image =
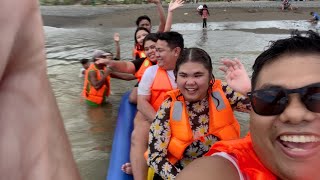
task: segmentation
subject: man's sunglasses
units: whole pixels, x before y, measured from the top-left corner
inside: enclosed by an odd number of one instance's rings
[[[301,100],[307,109],[313,112],[320,113],[320,82],[315,84],[309,85],[301,88],[293,89],[274,88],[264,89],[253,91],[248,93],[251,103],[254,112],[260,115],[265,116],[279,115],[284,111],[288,103],[289,94],[298,93],[300,96]]]

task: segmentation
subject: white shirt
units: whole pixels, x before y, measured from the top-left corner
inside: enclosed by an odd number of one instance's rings
[[[142,77],[140,83],[139,81],[138,91],[138,95],[151,95],[151,87],[154,81],[158,68],[159,68],[158,65],[154,65],[148,68],[147,68]],[[173,70],[170,70],[166,71],[170,81],[172,88],[175,89],[177,88],[177,84],[176,84],[174,75]]]

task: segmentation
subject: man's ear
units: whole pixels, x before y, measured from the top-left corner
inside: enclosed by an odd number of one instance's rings
[[[181,52],[181,48],[180,47],[176,47],[174,50],[175,54],[175,56],[179,56]]]

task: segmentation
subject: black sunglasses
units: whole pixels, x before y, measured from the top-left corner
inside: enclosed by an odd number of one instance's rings
[[[314,83],[316,84],[309,85],[301,88],[293,89],[274,88],[264,89],[253,91],[248,93],[249,98],[254,112],[260,115],[267,116],[278,115],[282,113],[285,109],[288,103],[288,98],[289,100],[288,94],[299,93],[301,100],[308,110],[313,112],[320,113],[320,83]]]

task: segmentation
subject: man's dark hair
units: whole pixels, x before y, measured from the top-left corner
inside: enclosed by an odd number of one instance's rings
[[[150,41],[150,40],[154,42],[157,42],[158,38],[158,37],[157,33],[150,33],[144,38],[143,43],[143,48],[144,46],[146,41]]]
[[[166,32],[158,33],[158,40],[162,40],[167,42],[169,47],[170,47],[171,50],[177,47],[179,47],[181,48],[181,52],[184,48],[184,41],[183,37],[180,33],[173,31],[169,31],[171,32]]]
[[[146,15],[142,15],[144,16],[139,16],[136,21],[136,25],[139,26],[139,24],[142,20],[146,20],[150,22],[151,25],[151,19]]]
[[[81,59],[80,62],[82,65],[87,64],[89,61],[89,59],[83,58],[85,59]]]
[[[319,34],[311,30],[307,31],[300,31],[294,30],[292,33],[290,38],[282,39],[272,42],[269,48],[260,54],[256,59],[254,64],[252,68],[253,70],[251,82],[252,86],[252,91],[255,88],[258,76],[261,70],[265,65],[275,61],[281,57],[286,55],[299,54],[320,54],[320,38]],[[284,69],[285,72],[285,66]]]

